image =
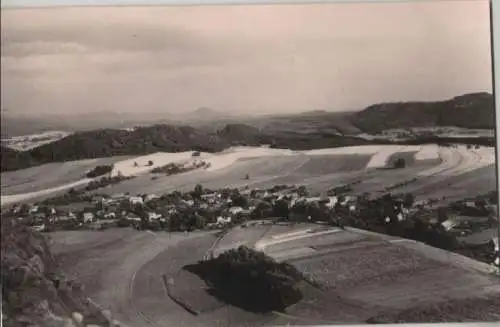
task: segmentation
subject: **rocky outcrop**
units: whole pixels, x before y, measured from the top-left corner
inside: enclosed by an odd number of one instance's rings
[[[34,232],[29,228],[3,216],[2,223],[1,252],[2,256],[1,278],[2,282],[2,294],[3,326],[75,327],[92,326],[121,326],[108,315],[102,311],[89,299],[85,296],[83,286],[76,281],[66,278],[58,269],[57,263],[53,256],[43,235]]]

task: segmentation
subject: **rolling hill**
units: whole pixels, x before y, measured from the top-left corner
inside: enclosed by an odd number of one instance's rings
[[[493,95],[486,93],[473,93],[456,97],[450,100],[434,102],[416,102],[384,103],[373,105],[359,112],[353,114],[348,118],[351,124],[366,133],[370,133],[379,132],[386,129],[397,128],[422,127],[447,126],[452,126],[475,129],[492,129],[495,127]]]
[[[467,128],[494,128],[494,112],[492,95],[487,93],[473,93],[438,102],[413,102],[376,104],[356,113],[332,113],[318,110],[295,115],[268,117],[258,119],[227,123],[223,127],[220,123],[210,128],[206,125],[196,127],[184,125],[162,124],[140,127],[133,130],[111,129],[102,129],[78,132],[52,143],[22,152],[2,147],[1,171],[10,171],[47,163],[122,155],[139,155],[162,151],[167,152],[176,152],[194,150],[210,152],[218,152],[232,145],[271,145],[271,147],[303,150],[319,148],[388,143],[389,141],[370,141],[356,136],[360,133],[374,133],[393,128],[448,126],[455,126]],[[214,117],[220,114],[212,109],[202,108],[198,112],[204,117]],[[435,142],[436,138],[431,138],[424,140],[413,140],[417,143]],[[491,144],[493,140],[483,139],[480,144]],[[467,143],[467,140],[458,140],[453,141]]]

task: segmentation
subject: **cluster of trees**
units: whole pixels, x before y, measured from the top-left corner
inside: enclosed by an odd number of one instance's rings
[[[355,113],[349,117],[351,124],[363,131],[369,133],[374,133],[389,129],[428,126],[454,126],[468,128],[486,128],[491,129],[495,128],[494,104],[492,94],[486,93],[474,93],[460,96],[445,101],[429,102],[409,102],[387,103],[375,104],[359,112]]]
[[[385,188],[386,191],[391,191],[397,188],[401,188],[400,187],[406,186],[417,181],[417,178],[412,178],[412,179],[398,183],[392,185]]]
[[[93,178],[107,174],[111,173],[113,169],[113,165],[98,165],[86,174],[87,177],[89,178]]]
[[[406,167],[406,161],[402,158],[398,158],[394,161],[393,166],[396,169],[401,169]]]
[[[134,178],[134,176],[115,176],[111,177],[103,177],[98,180],[91,181],[83,187],[78,189],[74,188],[69,189],[66,193],[49,198],[39,202],[44,205],[68,205],[72,203],[79,202],[86,202],[91,201],[92,195],[87,193],[107,186],[119,183],[125,180],[128,180]]]
[[[327,195],[330,196],[337,196],[342,194],[346,194],[353,191],[352,185],[350,184],[345,184],[347,185],[343,185],[336,187],[332,188],[327,191]]]
[[[199,161],[201,162],[196,163],[191,166],[184,166],[174,163],[170,163],[164,166],[155,168],[151,171],[152,173],[161,174],[165,174],[168,176],[179,174],[187,172],[201,168],[206,168],[210,167],[210,163],[208,163],[204,161]]]
[[[223,253],[215,258],[184,267],[184,269],[198,275],[212,288],[210,292],[225,302],[242,308],[249,311],[264,313],[272,311],[278,311],[282,312],[289,306],[296,303],[302,299],[302,294],[298,286],[303,279],[302,275],[296,268],[289,264],[276,262],[270,257],[262,253],[244,246]]]

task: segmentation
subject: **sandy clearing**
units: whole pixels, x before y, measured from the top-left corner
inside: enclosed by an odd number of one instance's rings
[[[418,147],[419,150],[415,156],[416,161],[417,160],[433,160],[438,159],[440,158],[439,153],[439,147],[435,144],[431,145],[427,145]]]
[[[162,152],[136,157],[116,163],[115,168],[112,174],[116,174],[120,173],[125,176],[138,175],[146,173],[157,167],[161,167],[170,163],[187,163],[196,160],[203,160],[210,163],[211,167],[205,170],[213,171],[225,168],[232,165],[240,159],[251,158],[258,158],[268,156],[281,156],[294,154],[292,150],[272,149],[264,147],[233,147],[216,154],[201,152],[199,156],[193,157],[194,151],[190,151],[174,153]],[[152,166],[147,165],[149,161],[153,162]],[[137,168],[133,165],[137,163]]]
[[[419,173],[420,176],[432,176],[436,175],[451,176],[455,176],[495,164],[495,152],[494,148],[489,148],[485,147],[478,149],[469,149],[465,146],[460,145],[455,148],[443,147],[439,149],[440,156],[443,161],[439,165]]]
[[[178,175],[166,176],[158,175],[155,180],[151,180],[151,175],[140,176],[134,179],[117,184],[108,189],[98,190],[107,194],[130,192],[131,194],[148,193],[161,193],[177,190],[181,191],[192,190],[196,184],[200,184],[204,187],[214,189],[226,187],[242,187],[272,180],[278,176],[292,172],[305,162],[309,160],[307,156],[295,155],[288,156],[268,156],[260,158],[253,158],[241,161],[241,160],[226,168],[213,171],[200,170]],[[251,175],[249,180],[244,179],[246,174]]]
[[[115,163],[112,175],[117,175],[120,173],[124,176],[133,176],[146,173],[157,167],[161,167],[170,163],[178,162],[182,161],[186,161],[192,158],[193,151],[187,151],[189,152],[169,153],[163,152],[159,152],[143,156],[135,157]],[[153,162],[153,166],[148,166],[149,161]],[[139,164],[135,167],[135,163]]]
[[[452,169],[460,164],[462,160],[462,155],[457,151],[451,148],[447,147],[440,147],[439,150],[439,155],[442,160],[440,164],[429,169],[423,171],[418,174],[420,176],[432,176],[437,175],[445,171]]]

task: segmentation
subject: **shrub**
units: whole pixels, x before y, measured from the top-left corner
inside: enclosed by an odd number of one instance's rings
[[[406,162],[403,158],[399,158],[394,161],[394,168],[398,169],[405,168],[406,166]]]
[[[110,173],[113,169],[113,165],[99,165],[97,166],[86,174],[87,177],[89,178],[93,178],[104,175]]]

